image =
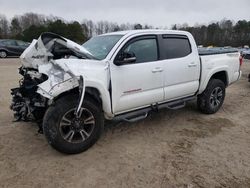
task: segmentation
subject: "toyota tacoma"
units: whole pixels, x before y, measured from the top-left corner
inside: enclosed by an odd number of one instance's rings
[[[225,97],[225,88],[239,79],[241,75],[241,66],[240,55],[237,51],[231,50],[220,52],[198,51],[194,38],[189,32],[166,30],[135,30],[133,31],[123,31],[105,34],[91,38],[81,46],[72,41],[53,33],[43,33],[38,39],[33,41],[30,45],[22,54],[20,58],[22,65],[19,69],[22,78],[19,82],[19,87],[11,89],[12,99],[11,108],[14,112],[15,121],[36,121],[40,126],[48,142],[52,147],[61,152],[71,154],[83,152],[92,146],[97,141],[101,134],[106,120],[133,122],[146,118],[150,112],[165,108],[172,109],[178,109],[185,106],[187,101],[197,99],[197,106],[202,113],[209,114],[216,113],[222,105]]]

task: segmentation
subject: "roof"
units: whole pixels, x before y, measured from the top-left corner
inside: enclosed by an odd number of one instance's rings
[[[137,29],[139,30],[135,30],[119,31],[110,33],[102,34],[105,35],[131,35],[143,33],[146,34],[185,34],[189,33],[185,31],[173,30],[168,30],[152,29]]]

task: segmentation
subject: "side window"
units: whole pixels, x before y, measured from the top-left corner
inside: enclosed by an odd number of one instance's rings
[[[5,40],[7,41],[3,41],[3,45],[4,44],[8,46],[16,46],[16,42],[13,40]]]
[[[134,63],[140,63],[144,62],[157,61],[158,59],[158,50],[157,43],[156,39],[152,38],[148,38],[150,39],[140,39],[133,42],[128,45],[123,51],[123,52],[128,53],[132,53],[134,54],[136,58],[136,62]]]
[[[188,55],[192,52],[190,44],[188,38],[183,37],[163,37],[163,43],[164,51],[163,49],[164,57],[165,59],[169,59],[178,58],[184,57]]]
[[[25,46],[26,44],[26,43],[22,41],[18,41],[18,39],[16,42],[18,46]]]

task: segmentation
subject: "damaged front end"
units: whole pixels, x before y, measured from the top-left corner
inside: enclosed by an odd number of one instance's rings
[[[14,117],[15,121],[21,121],[19,120],[28,121],[41,121],[46,110],[47,106],[47,99],[36,92],[39,84],[47,80],[47,76],[43,74],[39,74],[36,69],[20,67],[19,72],[23,77],[19,82],[19,87],[11,89],[12,101],[10,108],[14,111]]]
[[[43,33],[38,40],[34,40],[31,44],[23,53],[20,57],[23,66],[19,68],[19,73],[23,76],[19,82],[19,87],[11,89],[12,101],[10,108],[14,111],[14,115],[15,121],[34,121],[41,123],[44,115],[51,99],[52,99],[60,93],[79,86],[80,76],[75,75],[64,65],[60,65],[57,60],[73,58],[74,59],[94,59],[90,53],[86,51],[83,47],[71,41],[53,33]]]

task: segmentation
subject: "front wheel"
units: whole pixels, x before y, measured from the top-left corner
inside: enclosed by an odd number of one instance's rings
[[[77,106],[77,96],[67,96],[62,98],[55,102],[55,105],[51,106],[47,111],[44,118],[43,127],[44,133],[49,144],[54,148],[59,151],[63,153],[70,154],[74,154],[82,152],[86,150],[96,143],[100,136],[102,132],[104,124],[104,120],[102,111],[98,108],[98,104],[93,100],[91,98],[85,97],[82,107],[80,111],[80,117],[76,119],[74,113]]]
[[[199,109],[202,113],[209,114],[213,114],[217,112],[223,104],[225,96],[225,83],[218,79],[211,79],[208,84],[207,87],[203,93],[198,96],[197,103]]]

